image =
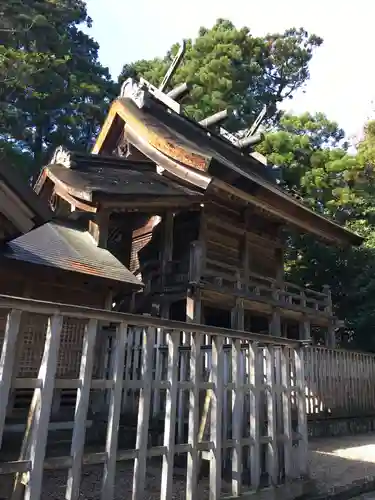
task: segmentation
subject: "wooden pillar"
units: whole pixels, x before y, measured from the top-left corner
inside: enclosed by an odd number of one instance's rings
[[[97,369],[99,379],[100,378],[106,378],[106,370],[107,368],[111,345],[113,339],[109,337],[109,333],[106,335],[102,328],[106,325],[102,322],[98,322],[98,336],[96,344],[96,352],[94,366],[94,370]],[[94,413],[99,412],[106,408],[106,406],[109,396],[110,390],[101,391],[103,390],[99,390],[97,391],[93,391],[92,406]],[[110,288],[107,292],[104,302],[104,309],[111,311],[113,300],[113,292]]]
[[[240,297],[236,297],[235,302],[235,306],[231,312],[231,328],[235,330],[244,330],[244,300]],[[239,292],[243,290],[243,284],[240,273],[237,274],[236,290]]]
[[[277,337],[281,337],[281,324],[280,309],[276,306],[274,306],[272,310],[272,314],[269,325],[269,331],[270,335]],[[274,302],[278,302],[279,300],[279,291],[277,285],[272,285],[272,297]]]
[[[281,247],[279,247],[275,249],[275,253],[277,265],[276,276],[276,281],[281,284],[284,280],[284,249]]]
[[[94,221],[89,221],[89,231],[96,243],[99,248],[107,249],[109,229],[110,212],[106,210],[102,210],[97,213]]]
[[[162,289],[166,284],[166,277],[168,270],[168,263],[172,260],[173,250],[173,236],[174,214],[170,211],[165,213],[162,224],[163,224],[163,243],[161,258],[161,283]]]
[[[245,229],[245,233],[243,243],[242,261],[243,273],[243,288],[245,292],[248,292],[249,282],[249,261],[250,249],[248,231],[250,224],[250,210],[246,208],[244,215]]]
[[[167,283],[167,276],[169,264],[172,260],[173,252],[173,241],[174,219],[174,215],[172,211],[168,211],[163,215],[162,222],[162,250],[160,260],[161,279],[160,282],[162,294]],[[162,328],[157,328],[155,332],[155,380],[157,381],[162,379],[162,368],[163,362],[161,348],[162,346],[166,345],[166,334]],[[164,295],[163,300],[157,304],[157,311],[161,318],[165,319],[169,319],[170,315],[170,308],[171,304],[168,298]],[[155,417],[160,411],[160,389],[154,389],[153,394],[152,412]]]
[[[191,287],[188,291],[186,302],[186,323],[201,323],[202,311],[200,292],[199,287]],[[184,390],[179,389],[178,393],[177,410],[178,419],[177,420],[177,442],[181,443],[185,442],[184,436],[185,420],[185,399],[187,395]],[[180,350],[179,357],[179,381],[186,381],[187,371],[189,360],[187,350]],[[186,346],[191,345],[191,335],[184,332],[181,335],[180,346]]]
[[[326,296],[326,306],[325,311],[330,315],[328,328],[327,329],[326,342],[326,346],[330,348],[336,348],[335,327],[333,313],[332,297],[330,287],[327,285],[323,285],[323,291]]]
[[[305,314],[304,314],[302,319],[299,323],[299,340],[309,341],[311,338],[311,326],[310,321],[307,315]],[[306,306],[306,301],[305,292],[301,290],[301,306],[305,308]]]

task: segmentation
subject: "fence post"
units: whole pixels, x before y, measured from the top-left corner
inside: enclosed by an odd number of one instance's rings
[[[48,323],[44,351],[38,375],[38,378],[41,382],[41,387],[34,390],[34,395],[31,403],[27,429],[26,429],[22,447],[25,455],[29,457],[31,464],[31,468],[25,491],[24,500],[40,500],[43,474],[43,467],[46,449],[48,430],[54,389],[61,333],[63,322],[63,317],[59,315],[55,315],[47,321]],[[20,490],[20,483],[15,483],[14,493],[17,495]]]
[[[258,489],[260,482],[261,471],[260,458],[260,423],[259,419],[260,409],[260,393],[262,370],[260,357],[262,350],[257,342],[249,342],[249,375],[250,397],[250,436],[252,440],[250,457],[251,477],[251,485],[254,489]]]
[[[103,483],[102,487],[101,500],[112,500],[114,495],[114,485],[116,466],[117,442],[118,438],[119,422],[121,410],[123,381],[125,351],[128,326],[124,323],[120,323],[117,328],[115,346],[112,350],[111,355],[113,359],[112,368],[112,374],[113,386],[110,393],[109,411],[107,433],[105,450],[107,455],[103,473]]]
[[[244,375],[242,369],[241,356],[242,358],[241,343],[240,339],[232,339],[232,380],[233,384],[232,397],[232,435],[234,442],[234,447],[232,453],[232,492],[233,496],[240,496],[241,492],[242,476],[242,471],[243,467],[242,460],[242,442],[243,426],[244,404],[244,392],[243,388],[244,382]]]
[[[166,396],[165,415],[164,440],[164,445],[166,452],[163,456],[161,486],[160,500],[168,500],[172,497],[173,479],[174,457],[174,451],[176,435],[176,415],[178,387],[178,372],[179,344],[180,340],[178,332],[170,332],[167,334],[168,356],[168,360],[167,379],[169,383]]]
[[[98,321],[92,318],[86,326],[83,341],[80,370],[79,376],[80,384],[77,390],[76,403],[73,434],[71,447],[72,465],[68,472],[68,476],[66,492],[65,496],[66,500],[78,500],[80,493],[80,489],[82,461],[84,451],[86,424],[86,420],[89,403],[92,373],[94,362],[94,357],[96,337],[98,328]]]
[[[139,500],[144,497],[144,493],[146,477],[146,467],[149,427],[150,409],[151,404],[152,386],[153,350],[155,331],[152,327],[143,330],[143,343],[142,370],[141,374],[142,386],[139,397],[137,429],[136,448],[139,452],[138,456],[135,460],[134,465],[132,500]]]
[[[305,387],[304,364],[304,351],[308,344],[302,344],[299,348],[295,348],[294,355],[295,353],[295,374],[296,378],[295,382],[296,388],[297,410],[297,421],[299,438],[298,451],[298,463],[300,468],[300,472],[303,477],[308,473],[308,440],[307,423],[306,406]]]
[[[2,438],[5,421],[9,395],[11,387],[14,363],[16,355],[17,339],[19,331],[21,316],[21,311],[13,310],[7,315],[7,320],[4,339],[1,353],[0,364],[0,447],[1,449]]]
[[[219,500],[221,492],[222,460],[222,427],[223,405],[223,343],[223,338],[217,335],[212,339],[212,368],[211,368],[213,388],[212,395],[210,428],[211,432],[211,440],[213,443],[213,447],[210,464],[210,500]]]
[[[193,386],[189,392],[189,414],[188,443],[190,446],[187,459],[187,473],[186,500],[195,500],[197,496],[198,471],[199,461],[199,456],[197,448],[198,444],[199,422],[199,403],[200,383],[202,379],[201,374],[201,347],[203,335],[199,333],[194,332],[191,337],[190,379]]]
[[[287,479],[291,478],[293,475],[292,450],[292,430],[291,407],[291,381],[290,352],[290,348],[285,346],[281,348],[281,373],[282,395],[282,416],[285,440],[284,446],[285,468],[285,475]]]

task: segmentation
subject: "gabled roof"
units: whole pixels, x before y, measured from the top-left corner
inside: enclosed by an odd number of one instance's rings
[[[32,188],[25,183],[23,181],[12,168],[8,167],[3,163],[0,163],[0,242],[5,242],[11,239],[19,236],[51,220],[52,214],[47,204],[36,195]]]
[[[7,244],[1,256],[18,261],[65,270],[129,284],[132,288],[137,289],[142,287],[141,281],[137,278],[117,259],[107,250],[97,247],[93,238],[88,231],[67,223],[57,222],[50,222],[19,237]]]
[[[156,98],[157,92],[148,86],[137,86],[134,82],[128,87],[131,89],[113,103],[92,152],[99,155],[112,153],[121,138],[134,146],[149,159],[164,169],[167,175],[205,190],[215,188],[226,191],[246,203],[254,204],[305,231],[312,233],[329,242],[359,245],[363,241],[360,237],[339,225],[316,213],[294,197],[279,187],[274,180],[269,168],[254,157],[240,150],[226,139],[174,110],[166,104],[169,100]]]

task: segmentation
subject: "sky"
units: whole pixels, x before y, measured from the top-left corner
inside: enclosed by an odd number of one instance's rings
[[[304,92],[300,92],[282,107],[296,113],[322,111],[331,119],[337,121],[349,136],[359,136],[367,119],[375,117],[375,86],[374,35],[375,3],[370,0],[270,0],[266,2],[250,0],[189,0],[185,2],[173,0],[136,0],[87,0],[88,12],[93,20],[93,26],[88,32],[100,44],[100,61],[109,68],[115,79],[124,64],[137,60],[163,56],[172,44],[184,38],[196,38],[200,26],[211,27],[218,18],[230,19],[237,27],[248,26],[254,35],[263,35],[269,32],[279,32],[291,27],[303,27],[308,31],[324,38],[324,45],[317,49],[310,66],[311,77]]]

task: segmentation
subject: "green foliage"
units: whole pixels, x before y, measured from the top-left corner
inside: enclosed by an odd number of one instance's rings
[[[0,50],[0,139],[8,144],[2,155],[12,166],[17,166],[22,155],[25,163],[29,165],[30,173],[37,172],[53,149],[60,144],[80,149],[88,147],[103,121],[109,103],[114,96],[114,85],[107,70],[101,66],[98,60],[98,44],[78,28],[81,23],[90,25],[91,20],[87,15],[85,2],[77,0],[9,0],[1,4],[0,33],[2,43]]]
[[[201,28],[196,40],[186,40],[187,49],[183,62],[173,78],[172,86],[186,81],[194,86],[184,103],[184,110],[190,116],[198,120],[226,108],[236,108],[237,116],[233,122],[225,125],[230,129],[244,127],[252,123],[265,103],[273,108],[275,104],[292,95],[294,91],[303,86],[309,76],[308,66],[315,48],[321,45],[322,40],[314,35],[310,35],[303,29],[290,29],[281,34],[270,34],[263,37],[253,37],[247,27],[236,29],[230,21],[219,19],[212,29]],[[178,49],[176,43],[164,58],[158,58],[149,61],[143,60],[124,66],[120,80],[130,77],[142,77],[156,85],[160,83]]]
[[[280,121],[278,130],[269,134],[258,148],[269,160],[282,168],[283,178],[286,188],[297,190],[314,209],[345,225],[362,236],[365,241],[361,248],[344,248],[328,247],[309,235],[290,234],[288,242],[286,264],[287,275],[290,280],[320,291],[324,285],[330,285],[336,315],[345,322],[345,327],[341,329],[342,342],[356,348],[375,351],[375,315],[374,311],[375,275],[375,235],[373,167],[375,163],[375,123],[369,123],[366,128],[364,140],[358,145],[358,153],[354,155],[348,154],[343,132],[334,122],[330,122],[323,114],[311,115],[306,113],[301,116],[284,115]]]

